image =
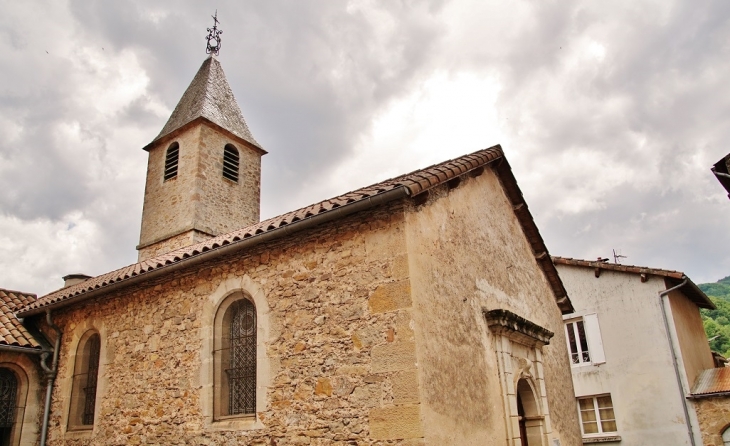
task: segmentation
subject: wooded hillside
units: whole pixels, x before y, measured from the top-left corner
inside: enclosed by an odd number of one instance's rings
[[[710,343],[711,349],[721,354],[727,358],[730,357],[730,275],[714,283],[699,284],[698,287],[707,294],[717,307],[717,310],[708,310],[702,309],[701,312],[705,330]]]

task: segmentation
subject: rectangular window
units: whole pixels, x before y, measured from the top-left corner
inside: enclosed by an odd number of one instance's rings
[[[607,433],[617,433],[617,428],[612,401],[610,395],[597,396],[578,398],[578,405],[582,431],[583,435],[589,436]]]
[[[571,359],[571,363],[575,365],[587,363],[591,363],[590,353],[589,352],[585,330],[584,321],[581,319],[566,323],[566,327],[568,343]]]
[[[568,348],[572,366],[578,366],[588,364],[598,364],[605,363],[605,359],[598,319],[596,314],[587,314],[581,318],[574,319],[567,321],[565,325]]]

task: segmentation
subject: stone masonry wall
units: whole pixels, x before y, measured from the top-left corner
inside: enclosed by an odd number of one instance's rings
[[[17,381],[16,398],[14,409],[14,425],[10,437],[10,444],[24,446],[38,445],[43,407],[43,399],[45,391],[45,381],[39,363],[39,355],[30,355],[23,353],[0,351],[0,368],[9,369],[15,376]]]
[[[140,261],[158,256],[168,252],[200,242],[204,241],[212,237],[208,235],[195,230],[191,230],[139,249],[139,257]]]
[[[260,222],[260,197],[261,155],[254,150],[207,126],[201,128],[200,163],[197,175],[200,179],[198,185],[199,194],[195,216],[196,226],[213,234],[218,235]],[[231,143],[238,150],[240,157],[238,183],[228,180],[222,176],[224,146]]]
[[[186,130],[175,139],[180,145],[178,173],[177,177],[163,182],[164,165],[166,152],[173,140],[150,149],[149,156],[140,242],[140,261],[198,241],[207,234],[218,235],[259,222],[260,214],[260,198],[261,154],[202,122]],[[239,150],[239,183],[228,180],[222,176],[223,151],[226,144],[232,144]]]
[[[149,152],[143,211],[143,217],[141,223],[140,246],[144,246],[159,240],[176,234],[185,228],[190,229],[194,223],[194,209],[190,202],[190,197],[196,186],[196,171],[198,163],[198,148],[200,141],[200,125],[183,132],[177,139],[153,147]],[[167,149],[174,141],[179,143],[179,156],[177,177],[163,182],[164,167]]]
[[[724,396],[720,397],[713,397],[694,400],[694,403],[704,446],[724,446],[722,435],[725,429],[730,428],[730,396]]]
[[[406,211],[406,235],[420,379],[421,408],[427,444],[480,445],[505,446],[507,437],[506,426],[512,409],[503,403],[502,396],[511,392],[500,385],[499,358],[495,351],[498,338],[488,330],[483,311],[502,309],[510,311],[553,332],[554,336],[534,362],[531,373],[539,390],[537,397],[547,396],[547,404],[540,411],[545,417],[545,433],[551,446],[556,439],[564,446],[581,444],[581,440],[562,318],[553,293],[527,241],[496,174],[489,168],[476,178],[466,176],[454,190],[445,185],[432,189],[427,204]],[[509,399],[516,406],[516,397],[512,395]],[[501,364],[509,372],[509,364]],[[513,435],[520,430],[512,427]]]
[[[290,240],[255,248],[239,256],[201,267],[193,273],[178,274],[147,286],[87,302],[55,313],[54,319],[64,332],[57,385],[54,389],[49,444],[108,444],[231,444],[276,445],[423,444],[410,301],[410,286],[403,230],[403,209],[395,203],[374,213],[356,215],[315,230],[300,233]],[[264,343],[271,366],[265,409],[257,414],[263,428],[248,430],[229,430],[206,422],[204,407],[211,402],[201,400],[201,332],[213,322],[200,316],[206,301],[222,282],[232,279],[249,279],[263,289],[269,308],[270,336]],[[101,332],[102,346],[96,422],[92,432],[66,432],[68,404],[75,348],[82,333],[92,328]]]

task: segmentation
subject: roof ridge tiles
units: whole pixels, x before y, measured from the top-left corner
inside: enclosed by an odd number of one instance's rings
[[[635,272],[632,270],[640,270],[645,273],[665,276],[678,274],[685,275],[682,271],[650,267],[628,264],[619,264],[604,262],[596,260],[579,259],[570,257],[552,256],[553,262],[559,264],[578,266],[603,267],[603,268],[627,272]]]
[[[345,203],[345,196],[361,197],[356,201],[368,199],[385,192],[404,187],[413,195],[420,193],[497,159],[503,158],[502,146],[496,145],[485,149],[405,174],[354,190],[338,196],[318,202],[212,238],[144,261],[122,267],[79,283],[50,293],[22,307],[21,313],[41,308],[98,289],[175,264],[208,251],[219,249],[223,246],[237,243],[254,236],[281,227],[280,223],[296,218],[301,221],[338,208],[341,204],[323,209],[324,204],[338,200]],[[521,224],[531,244],[538,243],[545,249],[538,231],[528,231],[534,222]],[[452,172],[445,180],[440,180],[437,175],[428,170],[447,168]],[[552,286],[557,299],[567,299],[562,283]],[[510,181],[515,182],[510,170],[500,169],[501,175],[509,175]],[[514,189],[519,192],[519,188],[515,183]],[[533,219],[527,213],[525,218]],[[427,184],[422,184],[419,178]],[[371,189],[377,192],[370,193]]]
[[[4,293],[16,295],[37,297],[38,296],[34,293],[25,292],[21,291],[8,289],[4,288],[0,288],[0,293]]]
[[[25,328],[17,318],[15,314],[15,310],[37,301],[37,296],[34,294],[0,288],[0,345],[10,345],[23,347],[36,348],[40,347],[36,340],[32,338]]]
[[[707,296],[685,273],[680,271],[646,267],[633,265],[615,264],[594,260],[586,260],[556,256],[551,257],[553,263],[559,265],[576,266],[580,267],[601,269],[609,271],[615,271],[633,274],[646,274],[661,277],[673,285],[678,285],[681,281],[686,279],[686,286],[682,288],[684,294],[700,308],[713,309],[716,307]]]

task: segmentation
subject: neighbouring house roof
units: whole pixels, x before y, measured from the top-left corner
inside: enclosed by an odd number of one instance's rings
[[[712,350],[713,363],[714,361],[716,367],[723,367],[727,365],[728,364],[728,360],[724,356],[717,352],[713,351]]]
[[[284,236],[326,221],[338,219],[355,212],[399,198],[420,196],[436,186],[452,181],[458,181],[459,176],[467,173],[478,174],[488,164],[494,169],[513,208],[515,214],[532,249],[536,260],[541,267],[563,313],[571,313],[573,308],[541,236],[524,200],[501,147],[498,145],[378,183],[299,209],[223,235],[112,271],[46,295],[21,309],[19,315],[30,315],[40,313],[44,307],[59,307],[143,280],[149,279],[173,270],[194,265],[220,255],[224,255]]]
[[[728,154],[712,166],[711,170],[721,184],[729,194],[728,196],[730,197],[730,172],[728,171],[728,167],[727,162],[730,157],[730,154]]]
[[[730,394],[730,367],[719,367],[717,368],[703,370],[696,379],[695,383],[690,393],[695,397],[710,396],[714,396],[720,394]]]
[[[199,119],[204,119],[231,133],[263,151],[261,147],[252,135],[231,90],[219,61],[212,55],[205,60],[175,108],[169,119],[158,136],[144,148],[148,150],[155,143],[177,133],[176,131]]]
[[[16,316],[15,311],[19,308],[35,302],[37,298],[35,294],[26,293],[4,289],[0,289],[0,345],[4,345],[29,348],[40,349],[41,345],[34,339]]]
[[[678,271],[621,264],[614,264],[601,261],[593,261],[553,256],[552,259],[555,264],[562,265],[577,266],[595,269],[599,275],[600,270],[614,271],[637,274],[651,275],[663,277],[672,286],[680,285],[685,279],[687,282],[681,291],[700,308],[715,309],[715,306],[705,293],[700,290],[695,283],[682,272]]]

